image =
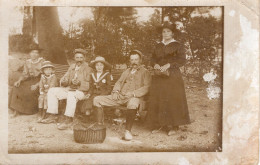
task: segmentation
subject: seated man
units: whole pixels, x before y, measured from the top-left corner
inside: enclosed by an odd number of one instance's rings
[[[126,129],[124,139],[127,140],[131,140],[132,138],[131,130],[140,101],[141,98],[148,93],[149,88],[151,81],[151,76],[148,70],[146,70],[141,64],[142,54],[139,50],[135,50],[130,52],[130,61],[131,67],[122,73],[121,77],[119,79],[116,83],[111,94],[106,96],[96,96],[93,101],[93,105],[96,107],[97,113],[97,121],[99,124],[103,124],[103,110],[102,106],[117,106],[127,104],[126,121]]]
[[[55,114],[58,114],[58,100],[67,99],[67,101],[65,113],[65,119],[63,123],[58,126],[58,129],[66,129],[70,124],[74,115],[76,109],[76,105],[79,100],[83,100],[85,98],[85,94],[87,93],[89,89],[89,85],[90,77],[92,70],[85,61],[85,57],[86,53],[87,52],[82,49],[75,49],[74,54],[75,64],[72,64],[67,71],[60,81],[61,87],[57,87],[49,89],[47,96],[47,100],[48,104],[47,113],[51,114],[48,118],[42,121],[42,123],[50,123],[55,122],[57,118]]]

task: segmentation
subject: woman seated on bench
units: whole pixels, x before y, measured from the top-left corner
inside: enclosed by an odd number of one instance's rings
[[[113,78],[109,71],[111,69],[111,65],[107,62],[106,63],[105,58],[99,56],[94,59],[96,60],[91,61],[90,66],[91,67],[95,70],[94,71],[91,75],[91,79],[90,88],[89,94],[86,97],[89,99],[84,100],[82,105],[81,108],[81,112],[89,116],[92,111],[93,105],[93,100],[95,96],[103,95],[107,95],[110,94],[112,89],[111,82],[113,79]]]
[[[21,113],[24,114],[31,115],[37,113],[38,109],[38,95],[39,91],[37,90],[39,86],[39,83],[41,75],[41,68],[42,64],[45,60],[41,57],[40,58],[40,53],[42,50],[37,43],[32,43],[29,48],[29,56],[30,58],[25,62],[24,66],[23,73],[19,79],[14,84],[15,88],[13,88],[10,104],[10,109],[14,110],[14,115],[11,117],[14,117]]]

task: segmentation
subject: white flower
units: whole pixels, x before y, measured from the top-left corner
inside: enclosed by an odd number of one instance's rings
[[[220,95],[221,89],[218,87],[210,86],[206,89],[208,97],[211,101],[211,99],[216,99],[220,97]]]
[[[102,83],[106,83],[106,79],[104,79],[103,78]]]
[[[209,81],[214,81],[215,78],[216,80],[217,74],[215,74],[212,72],[209,73],[205,74],[203,77],[204,81],[211,82]]]

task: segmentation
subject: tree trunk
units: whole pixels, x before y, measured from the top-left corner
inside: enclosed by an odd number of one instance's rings
[[[47,60],[49,60],[54,63],[66,64],[66,58],[63,46],[64,46],[63,40],[62,37],[62,29],[60,25],[58,14],[57,7],[34,7],[34,17],[35,17],[34,21],[36,32],[36,37],[41,48],[45,49],[42,53],[43,57]]]
[[[23,26],[22,30],[23,34],[24,35],[32,37],[32,30],[33,26],[32,22],[33,18],[33,11],[32,7],[28,6],[25,6],[24,9],[23,25]]]

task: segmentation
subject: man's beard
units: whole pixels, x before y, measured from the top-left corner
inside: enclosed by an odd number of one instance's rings
[[[80,65],[84,62],[82,61],[77,61],[76,64],[78,65]]]
[[[138,64],[131,64],[132,69],[133,68],[138,67]]]

